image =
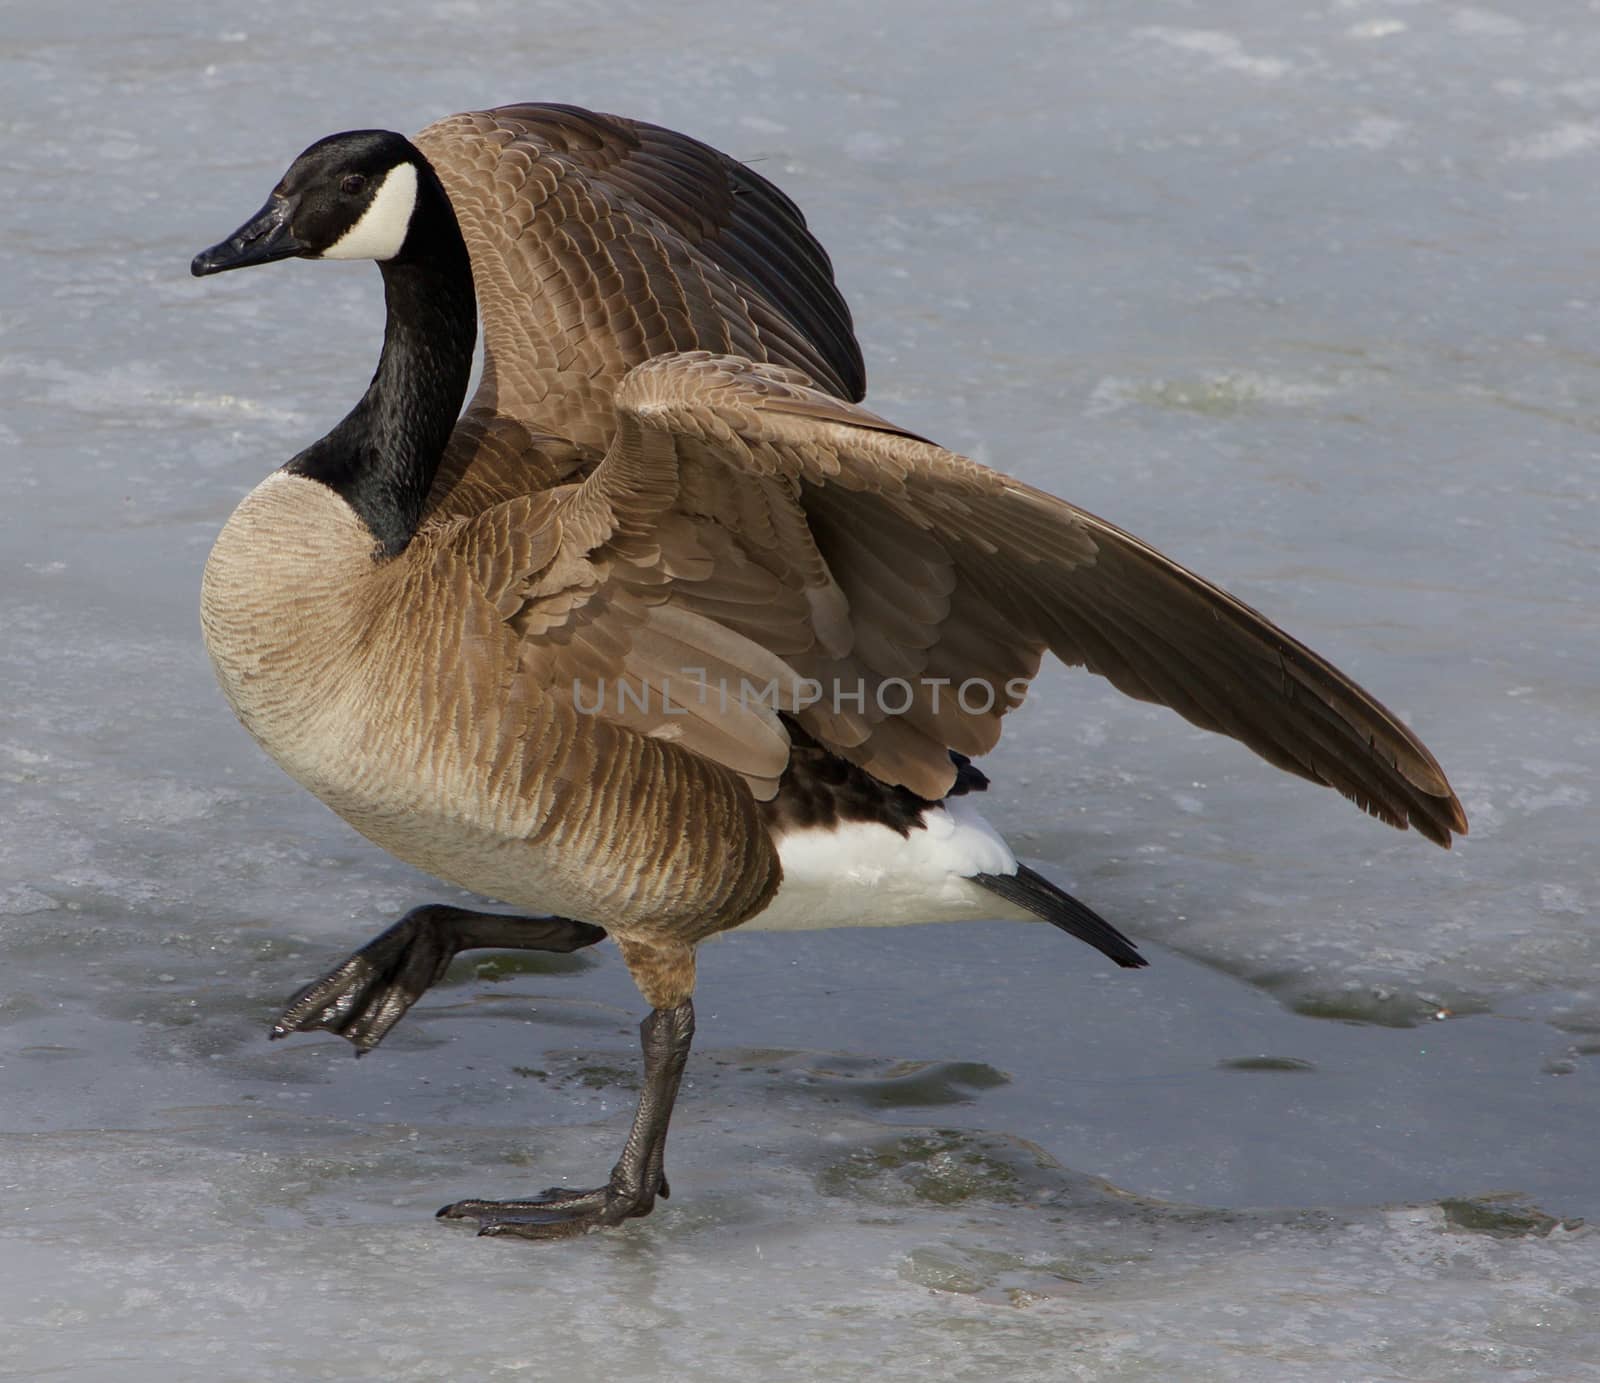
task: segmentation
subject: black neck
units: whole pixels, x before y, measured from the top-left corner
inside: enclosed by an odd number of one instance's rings
[[[454,212],[431,170],[424,169],[419,180],[419,201],[405,245],[398,257],[381,263],[387,308],[385,339],[379,365],[365,396],[330,433],[289,462],[284,468],[326,484],[344,499],[374,535],[377,559],[392,558],[404,550],[414,533],[469,384],[476,331],[476,305],[470,263]]]

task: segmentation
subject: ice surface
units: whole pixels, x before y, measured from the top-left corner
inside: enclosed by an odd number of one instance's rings
[[[0,506],[0,1377],[96,1379],[1576,1379],[1600,1376],[1599,1208],[1600,880],[1595,865],[1600,738],[1600,374],[1593,253],[1600,217],[1600,27],[1568,3],[1158,3],[579,5],[542,0],[51,5],[15,0],[0,15],[0,453],[10,501]],[[336,1040],[263,1041],[276,1004],[405,907],[450,893],[374,852],[259,757],[214,690],[193,617],[200,564],[236,498],[345,410],[374,364],[382,304],[371,268],[300,265],[194,283],[187,260],[254,210],[295,151],[324,133],[524,98],[574,101],[676,125],[754,161],[806,207],[855,307],[878,411],[1104,513],[1272,614],[1414,722],[1463,794],[1474,832],[1447,856],[1077,673],[1049,672],[991,759],[990,816],[1018,848],[1146,945],[1153,967],[1129,975],[1038,926],[727,937],[703,953],[698,1044],[670,1147],[674,1199],[622,1234],[554,1247],[478,1240],[427,1218],[445,1200],[593,1179],[611,1164],[634,1096],[638,999],[614,955],[463,964],[374,1057],[356,1064]]]

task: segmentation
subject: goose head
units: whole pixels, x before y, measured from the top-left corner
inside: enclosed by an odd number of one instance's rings
[[[190,271],[197,277],[292,257],[315,259],[372,259],[383,263],[405,257],[409,243],[417,238],[418,208],[432,191],[445,196],[424,156],[404,136],[389,131],[365,130],[335,134],[315,142],[295,159],[261,210],[229,237],[194,257]]]
[[[228,238],[195,257],[190,268],[196,277],[291,258],[377,261],[385,286],[386,319],[383,350],[368,390],[339,424],[281,468],[321,483],[342,499],[371,532],[376,560],[399,556],[414,535],[470,381],[476,330],[476,301],[468,251],[446,192],[424,155],[404,135],[365,129],[328,136],[297,156],[261,210]]]

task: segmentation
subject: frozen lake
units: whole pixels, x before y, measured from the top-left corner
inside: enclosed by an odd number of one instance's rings
[[[1600,925],[1596,925],[1600,690],[1600,16],[1555,0],[1488,6],[1373,0],[914,5],[397,0],[389,5],[9,3],[0,14],[0,476],[0,1325],[0,1378],[85,1380],[436,1379],[1486,1380],[1600,1378],[1600,1203]],[[1079,673],[1049,672],[990,759],[989,815],[1020,851],[1141,942],[1153,965],[1130,975],[1042,926],[725,937],[702,952],[697,1046],[672,1132],[672,1201],[621,1233],[556,1246],[481,1240],[429,1217],[444,1201],[603,1173],[633,1108],[640,1001],[613,949],[545,962],[469,956],[370,1061],[331,1037],[264,1041],[281,1001],[411,904],[453,895],[371,848],[259,755],[214,688],[194,616],[201,563],[237,498],[346,411],[372,373],[382,296],[371,266],[295,265],[196,283],[188,259],[253,212],[294,154],[322,133],[373,124],[411,131],[447,112],[522,99],[570,101],[678,127],[758,164],[807,210],[855,310],[876,411],[1106,515],[1263,609],[1411,720],[1461,792],[1473,834],[1447,855]]]

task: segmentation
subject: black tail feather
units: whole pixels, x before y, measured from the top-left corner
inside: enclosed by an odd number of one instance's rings
[[[1091,909],[1024,865],[1019,865],[1016,875],[977,874],[971,877],[975,883],[1093,946],[1121,966],[1134,969],[1148,964],[1130,941]]]

